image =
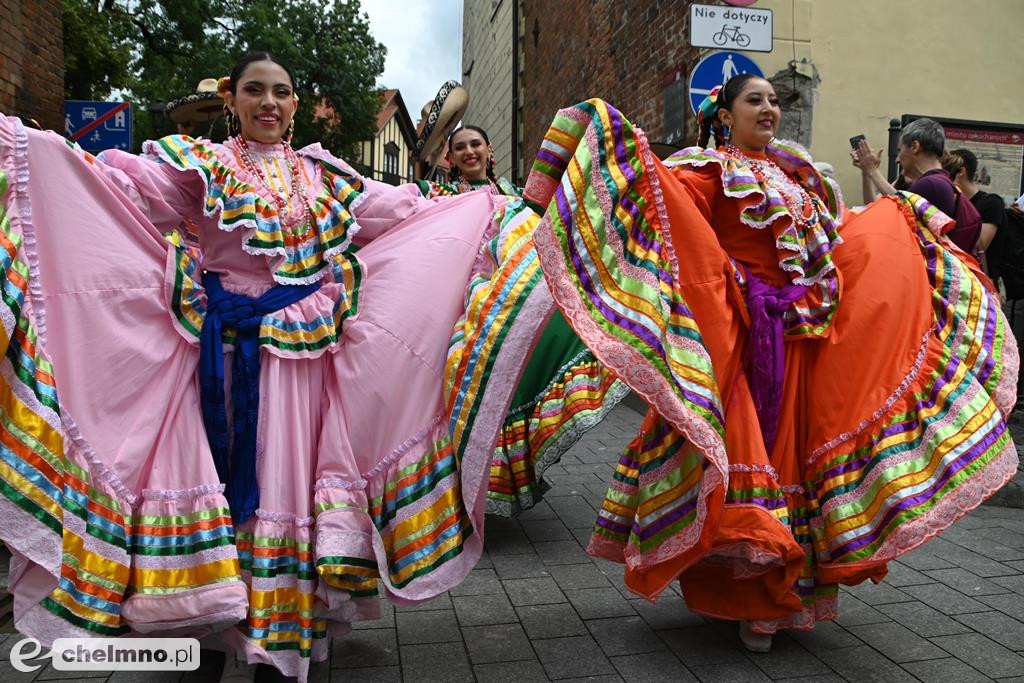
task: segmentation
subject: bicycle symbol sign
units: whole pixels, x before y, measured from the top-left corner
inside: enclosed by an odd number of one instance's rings
[[[772,10],[725,6],[692,4],[690,8],[690,44],[696,47],[706,47],[768,52],[772,51]]]
[[[733,41],[739,48],[747,47],[750,43],[750,36],[741,32],[741,26],[723,26],[720,31],[714,34],[712,38],[716,46],[722,46],[726,45],[727,41]]]

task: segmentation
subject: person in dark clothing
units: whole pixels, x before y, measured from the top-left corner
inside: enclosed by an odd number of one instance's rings
[[[982,252],[986,250],[1006,221],[1005,204],[999,195],[981,190],[977,182],[978,160],[975,154],[968,149],[962,148],[950,151],[951,156],[961,162],[959,169],[951,169],[950,176],[963,195],[968,198],[981,215],[982,225],[981,232],[976,250]]]
[[[902,175],[910,184],[907,190],[922,197],[942,212],[955,220],[956,226],[947,234],[948,238],[965,252],[981,259],[979,249],[981,222],[978,212],[972,204],[960,201],[962,197],[942,163],[945,147],[945,137],[943,127],[933,119],[919,118],[905,126],[899,139],[897,160],[900,165]],[[883,194],[895,194],[897,189],[885,179],[880,170],[881,151],[873,152],[863,138],[857,149],[850,152],[854,165],[862,170],[865,195],[872,186]]]

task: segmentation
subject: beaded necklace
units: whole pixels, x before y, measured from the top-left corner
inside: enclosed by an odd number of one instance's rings
[[[245,138],[239,135],[230,138],[240,157],[243,168],[258,182],[274,201],[281,224],[293,236],[299,237],[309,232],[315,222],[312,210],[307,201],[305,179],[300,167],[300,161],[288,142],[281,142],[290,177],[290,190],[286,196],[274,188],[258,163],[253,159],[251,150]],[[293,211],[293,205],[297,206]]]
[[[763,159],[750,158],[741,150],[733,145],[725,145],[726,152],[741,161],[750,168],[756,178],[761,182],[772,187],[781,195],[795,224],[805,228],[818,222],[819,216],[815,203],[807,191],[798,183],[794,181],[770,159]]]
[[[460,193],[470,192],[485,187],[482,183],[474,185],[467,179],[461,177],[456,183],[456,186]],[[492,194],[501,194],[500,190],[495,181],[488,177],[484,179],[487,181],[487,187]]]

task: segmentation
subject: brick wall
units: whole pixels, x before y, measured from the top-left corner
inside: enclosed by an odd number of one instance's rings
[[[64,68],[63,35],[60,0],[0,0],[0,112],[27,116],[38,119],[44,127],[63,131]]]
[[[686,97],[685,86],[691,66],[697,62],[697,51],[688,45],[687,28],[690,0],[560,0],[522,0],[522,56],[523,162],[527,169],[556,110],[591,97],[606,99],[643,128],[651,141],[690,142],[695,124]]]

